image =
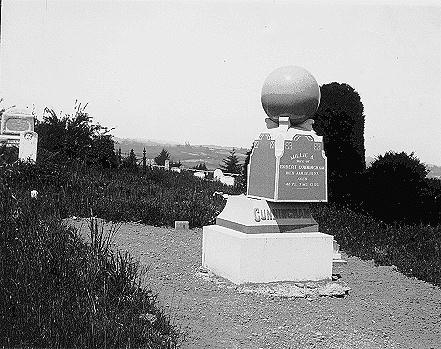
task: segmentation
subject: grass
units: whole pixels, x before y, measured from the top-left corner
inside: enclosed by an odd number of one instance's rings
[[[79,348],[176,348],[180,339],[179,330],[170,324],[170,320],[156,304],[156,295],[141,286],[139,266],[128,254],[112,250],[111,245],[112,231],[106,233],[93,219],[90,225],[90,240],[87,244],[74,228],[63,225],[61,219],[39,201],[14,193],[2,182],[0,186],[0,306],[0,345],[8,347]]]
[[[101,218],[113,221],[134,221],[157,226],[174,226],[174,220],[188,220],[191,227],[198,227],[213,223],[215,218],[223,207],[224,201],[220,196],[213,194],[217,191],[233,194],[241,192],[239,187],[229,187],[216,182],[209,182],[196,178],[190,173],[177,173],[154,168],[149,170],[144,174],[135,173],[128,171],[101,171],[90,169],[80,169],[72,170],[47,164],[35,166],[28,166],[21,164],[0,170],[0,177],[2,174],[17,192],[35,190],[39,192],[39,203],[58,212],[61,217],[78,216],[88,216],[91,208],[95,215]]]
[[[114,221],[135,221],[160,226],[165,225],[172,226],[175,220],[188,220],[193,227],[212,223],[224,204],[222,197],[213,195],[215,191],[238,192],[238,188],[230,188],[217,183],[201,181],[190,174],[179,174],[151,168],[144,175],[127,171],[104,171],[78,167],[69,168],[45,162],[34,165],[17,163],[0,167],[0,245],[1,249],[0,302],[4,311],[1,315],[0,345],[17,346],[92,348],[175,348],[182,336],[179,331],[156,305],[156,296],[140,286],[140,267],[128,254],[111,250],[111,231],[107,235],[92,221],[89,242],[83,241],[76,230],[62,224],[62,219],[73,215],[87,217],[91,212],[103,219]],[[34,200],[30,198],[30,190],[38,190],[38,196]]]
[[[314,216],[319,224],[321,232],[333,235],[344,250],[350,254],[366,259],[372,259],[379,265],[395,265],[400,271],[409,276],[414,276],[422,280],[441,286],[441,225],[434,226],[424,225],[386,224],[367,215],[354,212],[347,208],[328,205],[316,205],[314,209]]]
[[[158,226],[173,226],[175,220],[188,220],[193,228],[213,223],[225,202],[215,191],[239,194],[242,188],[224,186],[219,183],[203,181],[189,174],[150,169],[144,174],[125,171],[101,171],[73,166],[68,168],[46,163],[31,165],[17,163],[0,167],[0,307],[4,310],[0,315],[0,345],[57,348],[71,347],[110,348],[176,348],[180,339],[180,332],[157,305],[155,295],[141,286],[139,265],[128,254],[115,251],[111,248],[112,231],[105,233],[95,221],[91,221],[89,242],[84,241],[75,229],[62,225],[62,218],[73,216],[89,216],[91,211],[101,218],[116,222],[135,221]],[[367,259],[374,259],[378,264],[394,264],[404,273],[441,286],[441,226],[415,226],[386,224],[367,215],[356,213],[347,208],[330,205],[314,205],[314,214],[322,232],[333,235],[346,252]],[[30,199],[31,189],[39,192],[37,199]]]

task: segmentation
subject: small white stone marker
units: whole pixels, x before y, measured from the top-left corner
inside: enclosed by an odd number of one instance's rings
[[[205,179],[205,173],[203,172],[196,172],[195,171],[194,176],[201,179]]]
[[[25,161],[36,162],[37,151],[38,133],[30,131],[20,132],[19,151],[19,159]]]
[[[175,221],[175,229],[178,230],[188,230],[189,228],[189,221]]]
[[[220,181],[223,176],[224,176],[222,170],[220,169],[216,169],[213,174],[214,180],[218,180]]]
[[[229,186],[234,186],[235,181],[234,177],[230,176],[224,176],[219,179],[221,183]]]

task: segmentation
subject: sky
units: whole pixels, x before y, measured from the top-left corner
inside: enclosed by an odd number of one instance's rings
[[[366,154],[373,157],[383,154],[387,151],[412,152],[424,163],[441,165],[441,5],[435,1],[301,1],[157,1],[21,1],[3,0],[1,13],[0,86],[1,108],[14,105],[32,108],[40,119],[46,106],[60,113],[72,113],[76,100],[88,104],[87,110],[95,122],[114,128],[113,134],[118,137],[159,140],[183,143],[249,147],[265,126],[265,115],[260,100],[262,85],[268,75],[277,67],[296,64],[310,71],[320,85],[336,81],[349,84],[360,94],[365,114],[365,140]]]

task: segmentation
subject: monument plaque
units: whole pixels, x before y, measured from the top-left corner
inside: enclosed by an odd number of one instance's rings
[[[297,135],[290,141],[285,140],[285,150],[283,155],[280,159],[278,184],[277,199],[281,201],[291,201],[304,202],[327,201],[326,160],[321,142],[315,141],[313,137],[309,135]]]
[[[327,160],[323,148],[322,138],[311,131],[307,132],[299,129],[291,128],[286,132],[279,134],[262,133],[254,143],[249,165],[247,195],[254,198],[259,198],[277,202],[327,202]]]

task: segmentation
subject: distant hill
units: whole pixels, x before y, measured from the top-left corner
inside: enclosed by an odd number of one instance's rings
[[[427,177],[430,178],[436,178],[441,179],[441,166],[431,165],[433,164],[426,164],[426,165],[430,172],[428,173]]]
[[[145,147],[147,159],[152,159],[158,155],[164,147],[169,152],[173,161],[180,161],[185,168],[190,168],[204,162],[208,169],[215,170],[229,154],[233,147],[227,147],[215,145],[195,145],[185,144],[183,145],[171,142],[146,140],[126,139],[114,137],[116,143],[115,148],[117,149],[121,148],[122,156],[127,156],[132,148],[138,158],[142,159],[143,150]],[[426,164],[430,171],[427,177],[437,178],[441,178],[441,166]],[[241,163],[244,162],[248,149],[237,147],[235,151]],[[366,166],[369,166],[376,158],[366,155]]]
[[[185,168],[190,168],[204,162],[208,169],[215,170],[229,154],[233,147],[226,147],[214,145],[193,145],[187,144],[183,145],[179,144],[161,143],[158,141],[126,139],[117,138],[115,136],[115,148],[118,149],[120,148],[123,156],[127,156],[132,148],[139,159],[142,159],[143,150],[145,147],[147,159],[152,159],[158,155],[164,147],[170,154],[171,160],[176,162],[180,161]],[[244,162],[248,149],[238,147],[233,149],[235,149],[236,155],[241,163]]]

